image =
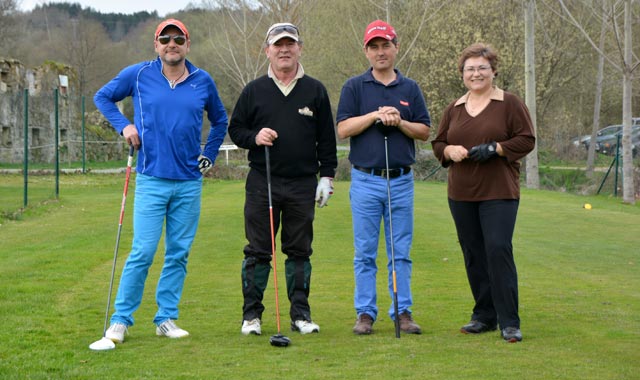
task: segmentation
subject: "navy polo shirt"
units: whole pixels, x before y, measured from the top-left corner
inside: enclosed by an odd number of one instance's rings
[[[398,109],[403,120],[422,123],[430,126],[430,118],[424,98],[418,84],[413,80],[403,76],[396,68],[397,79],[386,86],[374,79],[371,67],[365,73],[347,80],[342,89],[337,111],[336,119],[338,123],[349,118],[363,115],[376,110],[383,106],[392,106]],[[369,168],[385,168],[384,135],[376,128],[370,127],[359,135],[350,137],[350,149],[349,160],[354,165]],[[394,130],[389,134],[388,139],[389,168],[396,168],[412,165],[415,161],[415,141],[398,130]]]

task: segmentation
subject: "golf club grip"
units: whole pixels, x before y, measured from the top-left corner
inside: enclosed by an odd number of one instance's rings
[[[119,225],[122,225],[123,221],[124,214],[129,184],[131,171],[133,162],[134,154],[135,151],[133,145],[130,145],[128,158],[127,162],[125,182],[124,186],[119,219]]]
[[[265,145],[265,160],[266,172],[268,192],[268,197],[269,207],[272,207],[271,185],[270,163],[270,161],[269,146]]]

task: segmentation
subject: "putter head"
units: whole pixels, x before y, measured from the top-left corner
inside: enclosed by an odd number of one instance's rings
[[[270,344],[275,347],[287,347],[291,342],[289,338],[280,334],[277,334],[270,337]]]

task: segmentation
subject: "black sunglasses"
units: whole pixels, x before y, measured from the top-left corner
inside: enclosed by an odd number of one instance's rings
[[[183,35],[173,35],[175,36],[169,35],[160,35],[162,36],[158,36],[157,40],[163,45],[165,45],[169,43],[172,38],[176,44],[179,45],[184,45],[186,41],[186,37]]]

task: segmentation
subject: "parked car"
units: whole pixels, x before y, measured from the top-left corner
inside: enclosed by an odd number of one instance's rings
[[[618,140],[622,138],[622,128],[618,132],[613,135],[604,136],[601,140],[599,135],[595,148],[597,152],[608,155],[612,155],[616,154]],[[640,124],[632,126],[631,138],[632,154],[634,158],[640,149]]]
[[[596,134],[596,150],[598,146],[598,142],[607,141],[611,140],[616,134],[622,130],[622,124],[618,124],[614,125],[610,125],[599,130]],[[587,150],[590,145],[591,135],[584,135],[572,139],[572,144],[575,146],[583,145]],[[632,127],[640,126],[640,117],[633,117],[632,120]]]
[[[596,146],[596,152],[598,148],[598,144],[604,141],[610,141],[611,139],[615,139],[616,134],[622,131],[623,125],[619,124],[620,125],[610,125],[599,130],[596,134],[596,143],[595,148]],[[587,150],[592,142],[590,137],[583,142],[583,144]]]

